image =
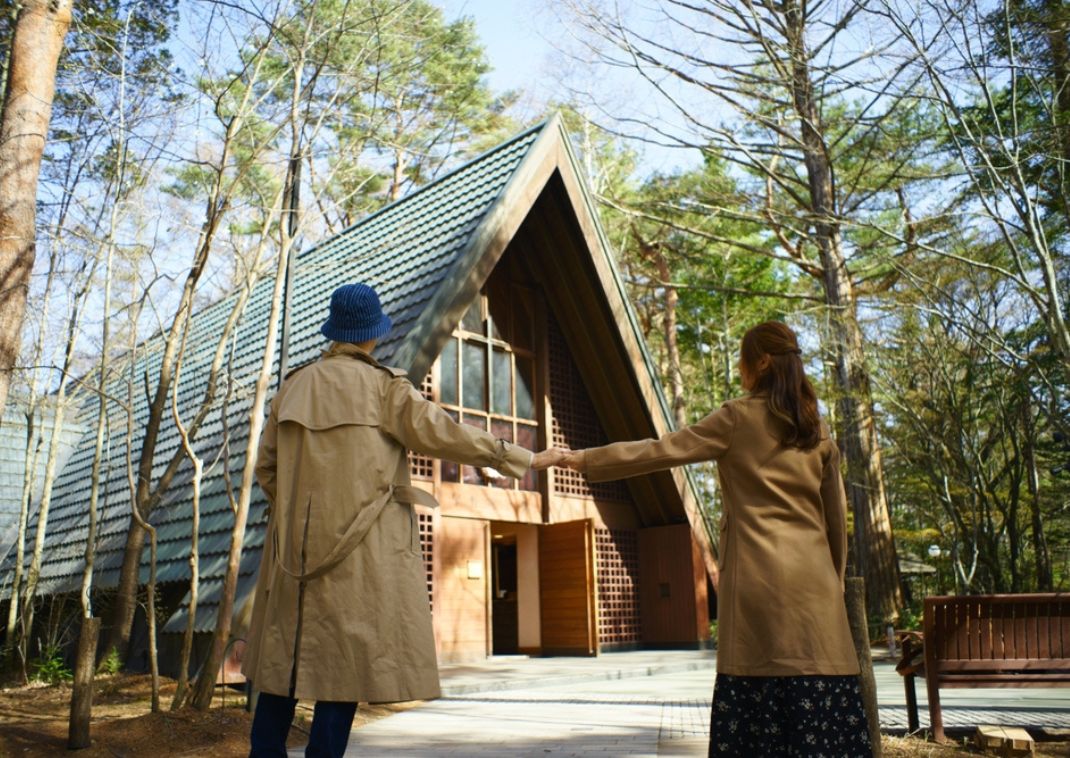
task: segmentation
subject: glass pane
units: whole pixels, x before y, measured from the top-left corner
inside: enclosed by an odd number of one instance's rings
[[[513,430],[512,421],[493,419],[491,422],[491,434],[496,438],[509,442],[513,442]]]
[[[525,288],[514,287],[512,292],[513,316],[511,334],[511,343],[516,347],[530,350],[534,350],[534,327],[535,323],[534,310],[531,291]]]
[[[510,355],[503,350],[495,348],[493,352],[492,375],[492,412],[504,415],[512,415],[511,366]]]
[[[463,347],[462,369],[463,377],[463,405],[467,408],[481,410],[486,410],[486,402],[485,379],[487,371],[486,345],[478,342],[466,341]]]
[[[512,421],[504,420],[497,420],[491,419],[491,433],[495,438],[504,440],[511,443],[513,439],[513,425]],[[489,480],[492,486],[504,489],[512,489],[514,480],[510,478],[506,477],[505,478]]]
[[[462,481],[467,484],[481,485],[485,482],[480,472],[472,466],[464,465],[462,468]],[[487,421],[486,417],[465,413],[463,417],[463,423],[480,429],[486,432],[487,426]]]
[[[499,286],[488,287],[488,318],[490,335],[494,340],[509,341],[509,315],[510,307],[508,293],[508,289]]]
[[[445,404],[459,405],[457,367],[457,340],[451,338],[446,344],[439,358],[440,368],[440,401]]]
[[[537,451],[537,427],[521,424],[517,424],[517,444],[526,449],[533,451]],[[519,488],[523,490],[532,491],[537,490],[537,473],[533,470],[529,470],[519,482]]]
[[[468,331],[483,334],[483,326],[481,312],[481,304],[482,296],[475,299],[462,319],[462,328]]]
[[[534,389],[534,361],[530,358],[516,355],[516,417],[521,418],[532,419],[536,418],[535,412]]]
[[[455,482],[459,481],[460,473],[460,465],[451,461],[441,460],[441,477],[443,481]],[[455,411],[447,410],[447,412],[455,422],[459,420],[459,414]]]

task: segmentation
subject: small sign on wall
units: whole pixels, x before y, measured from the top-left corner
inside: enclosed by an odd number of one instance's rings
[[[483,576],[483,561],[473,560],[467,562],[467,577],[470,579],[481,579]]]

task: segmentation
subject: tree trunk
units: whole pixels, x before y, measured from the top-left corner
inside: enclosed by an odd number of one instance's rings
[[[860,685],[873,757],[878,758],[882,755],[880,727],[875,678],[872,662],[865,599],[864,580],[858,577],[847,577],[845,584],[845,600],[852,638],[860,668]]]
[[[1053,576],[1050,557],[1046,540],[1041,511],[1041,502],[1039,492],[1039,475],[1035,453],[1035,426],[1032,422],[1032,416],[1027,394],[1027,400],[1023,411],[1024,421],[1023,450],[1029,500],[1031,527],[1037,590],[1051,592],[1054,588]]]
[[[35,254],[37,182],[51,113],[58,59],[71,18],[72,0],[25,0],[16,22],[10,46],[5,96],[0,121],[0,280],[0,414],[6,404],[11,372],[18,358],[21,330]]]
[[[287,224],[279,224],[285,242],[280,247],[263,356],[250,413],[248,434],[240,489],[228,556],[227,569],[209,656],[203,665],[191,695],[191,705],[198,710],[207,710],[211,703],[216,677],[222,663],[229,638],[240,562],[253,486],[257,451],[264,420],[264,410],[278,335],[281,300],[292,239],[287,231]]]
[[[252,493],[259,441],[264,421],[264,411],[279,332],[283,290],[286,282],[291,253],[301,218],[296,185],[302,160],[301,133],[298,111],[303,65],[302,59],[295,66],[294,79],[295,83],[291,101],[289,123],[292,131],[287,176],[279,203],[282,222],[278,224],[280,241],[266,337],[251,407],[241,483],[229,547],[227,568],[209,655],[202,667],[190,698],[191,705],[198,710],[207,710],[210,706],[217,674],[223,662],[229,640],[239,569]],[[270,227],[266,226],[264,232],[265,240]]]
[[[863,335],[857,320],[857,305],[843,250],[841,226],[835,208],[833,172],[816,103],[804,34],[806,21],[796,2],[790,2],[784,15],[792,58],[791,62],[793,104],[800,122],[815,238],[822,264],[824,294],[828,305],[833,338],[843,447],[847,464],[847,494],[854,514],[856,571],[865,578],[868,608],[885,619],[893,619],[902,605],[896,556],[884,485],[880,450],[873,417],[870,379],[865,363]]]
[[[655,258],[664,293],[664,303],[665,311],[663,315],[664,336],[668,361],[672,410],[677,428],[684,428],[687,424],[684,385],[677,332],[677,306],[679,298],[677,290],[672,284],[668,265],[660,249]]]
[[[75,680],[72,694],[68,744],[68,749],[78,749],[90,746],[90,724],[92,716],[93,680],[101,620],[92,614],[92,587],[96,550],[98,511],[104,443],[108,421],[108,398],[106,392],[109,364],[112,279],[115,246],[114,239],[118,218],[119,204],[117,196],[112,203],[108,236],[104,243],[107,249],[104,279],[101,336],[101,356],[98,366],[98,413],[91,476],[84,566],[80,597],[83,619],[75,666]],[[119,183],[121,187],[125,158],[125,147],[120,143]],[[121,115],[120,136],[124,126]]]
[[[164,412],[167,408],[176,361],[181,359],[178,347],[180,338],[194,301],[195,290],[205,267],[214,236],[227,204],[218,202],[223,174],[221,169],[207,204],[208,210],[191,269],[187,275],[178,308],[167,334],[155,392],[150,404],[138,462],[136,488],[132,505],[133,511],[127,535],[117,591],[113,605],[107,649],[114,649],[122,661],[126,659],[135,609],[140,566],[145,536],[144,526],[156,504],[168,488],[183,455],[181,449],[175,452],[167,468],[154,485],[152,476],[155,460],[156,446]],[[228,128],[228,145],[239,120],[236,116]],[[227,154],[226,148],[220,166],[226,166]],[[190,436],[196,435],[196,425],[191,425]],[[211,380],[206,395],[211,392],[214,384]]]
[[[181,418],[178,406],[179,383],[178,371],[176,371],[176,380],[172,395],[172,416],[180,436],[182,448],[193,467],[191,515],[191,538],[189,564],[191,573],[187,622],[183,637],[176,690],[171,705],[171,711],[178,710],[184,702],[188,687],[188,678],[199,593],[199,541],[201,484],[203,473],[203,462],[192,447],[188,432]]]
[[[26,587],[22,603],[22,638],[20,642],[23,665],[26,661],[26,650],[33,619],[33,605],[42,564],[45,539],[62,434],[68,402],[67,394],[71,369],[80,333],[80,321],[95,274],[97,261],[93,261],[82,288],[74,293],[73,309],[68,320],[68,335],[56,398],[56,403],[42,487],[41,501],[38,510],[33,553],[27,573]]]
[[[26,534],[30,504],[32,499],[41,442],[41,438],[35,441],[35,420],[39,403],[38,378],[36,373],[32,376],[26,413],[27,425],[27,448],[24,458],[23,487],[21,495],[16,547],[16,554],[5,639],[5,658],[13,659],[16,647],[15,640],[20,594],[22,587]],[[47,324],[50,298],[57,271],[56,252],[52,252],[40,313],[41,324]],[[32,359],[33,365],[41,365],[44,348],[44,333],[38,337]]]
[[[33,487],[40,445],[33,440],[36,430],[35,421],[37,401],[35,392],[31,392],[30,403],[26,413],[27,432],[26,430],[27,448],[24,458],[24,474],[16,541],[16,555],[12,581],[6,629],[4,659],[12,659],[15,649],[15,642],[19,603],[23,577],[23,566],[25,558],[25,546],[29,509],[33,494]]]
[[[90,729],[92,708],[95,653],[100,631],[100,618],[83,618],[78,645],[69,719],[68,749],[74,750],[91,747]]]
[[[219,224],[228,209],[232,191],[244,175],[248,167],[239,170],[236,176],[227,176],[226,172],[236,137],[245,125],[244,116],[253,87],[246,87],[236,115],[227,122],[222,151],[206,204],[206,214],[190,269],[186,277],[178,307],[167,333],[155,391],[151,401],[137,466],[136,492],[132,497],[132,513],[127,535],[117,591],[111,613],[109,636],[105,649],[114,649],[122,660],[126,659],[135,609],[140,567],[145,535],[142,523],[147,523],[152,510],[165,493],[184,456],[182,449],[175,451],[164,472],[153,485],[152,474],[155,461],[157,439],[168,402],[176,362],[181,360],[178,344],[193,304],[196,287],[205,268]],[[222,348],[230,331],[225,331],[213,362],[204,402],[189,430],[190,439],[194,437],[214,398],[215,384],[222,358]],[[235,309],[225,329],[232,329],[239,315]]]

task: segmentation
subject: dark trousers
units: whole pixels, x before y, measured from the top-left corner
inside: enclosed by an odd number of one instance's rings
[[[287,758],[286,741],[297,703],[295,698],[261,692],[258,699],[250,736],[251,748],[249,758]],[[306,758],[340,758],[344,754],[358,703],[346,702],[316,701],[308,744],[305,751]]]

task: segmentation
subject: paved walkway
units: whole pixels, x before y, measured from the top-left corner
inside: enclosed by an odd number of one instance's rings
[[[705,756],[715,660],[712,653],[679,651],[643,652],[606,654],[595,658],[495,658],[478,664],[443,666],[443,698],[368,724],[352,733],[347,756],[403,756],[415,758],[458,756],[510,758],[552,756]],[[1070,690],[1048,689],[1022,690],[942,690],[946,725],[999,724],[1034,724],[1070,728]],[[900,733],[906,728],[905,699],[901,680],[890,662],[875,663],[882,728]],[[918,696],[922,726],[928,725],[924,683],[919,681]]]

